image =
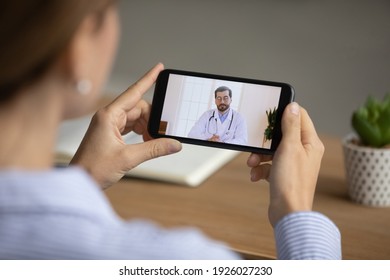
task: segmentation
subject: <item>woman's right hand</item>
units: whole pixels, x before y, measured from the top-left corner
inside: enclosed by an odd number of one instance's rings
[[[250,154],[247,164],[251,169],[251,181],[258,181],[262,179],[267,179],[270,183],[270,193],[269,220],[274,227],[278,221],[287,214],[298,211],[311,211],[318,176],[322,158],[324,151],[324,146],[317,134],[314,126],[306,110],[300,107],[297,103],[293,102],[287,106],[283,114],[282,121],[282,139],[273,157],[256,154]],[[272,158],[272,164],[268,163]]]
[[[150,113],[151,106],[145,101],[142,98],[146,91],[151,88],[156,81],[157,77],[164,67],[162,64],[158,64],[111,103],[97,112],[92,119],[91,123],[85,136],[71,163],[79,165],[89,172],[90,174],[102,188],[106,188],[115,183],[124,176],[127,172],[143,162],[158,157],[175,153],[181,150],[181,143],[175,140],[166,138],[152,139],[147,130],[147,125]],[[145,142],[136,144],[126,144],[121,136],[132,131],[142,136]]]

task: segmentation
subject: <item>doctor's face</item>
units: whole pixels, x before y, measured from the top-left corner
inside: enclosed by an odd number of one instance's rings
[[[230,104],[232,100],[229,95],[229,91],[227,89],[226,91],[218,92],[216,94],[215,103],[219,111],[223,113],[224,112],[230,108]]]

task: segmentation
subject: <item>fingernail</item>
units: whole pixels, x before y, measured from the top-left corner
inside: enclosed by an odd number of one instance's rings
[[[254,182],[256,181],[255,175],[251,174],[250,179],[253,183]]]
[[[299,115],[300,111],[300,107],[299,107],[298,103],[294,102],[292,102],[290,106],[290,112],[295,115]]]
[[[255,182],[257,179],[256,173],[254,171],[253,173],[253,169],[250,173],[250,178],[252,182]]]
[[[169,145],[169,153],[175,153],[179,152],[182,148],[182,147],[181,143],[177,141],[172,141],[174,142],[170,142]]]

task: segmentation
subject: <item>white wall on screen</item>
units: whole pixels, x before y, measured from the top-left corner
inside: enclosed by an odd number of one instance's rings
[[[248,131],[248,145],[258,147],[262,145],[263,139],[264,131],[268,125],[266,111],[275,108],[277,108],[279,100],[281,88],[276,87],[264,86],[260,85],[248,84],[243,84],[242,96],[239,111],[244,117],[246,119]],[[268,141],[265,147],[269,147],[272,142]]]

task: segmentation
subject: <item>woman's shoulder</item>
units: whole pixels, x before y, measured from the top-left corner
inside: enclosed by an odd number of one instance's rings
[[[65,212],[88,212],[93,213],[97,209],[105,209],[100,211],[99,215],[109,210],[108,203],[106,198],[98,186],[88,174],[83,169],[76,167],[69,167],[65,168],[55,168],[48,170],[39,171],[17,170],[0,170],[0,208],[5,209],[14,209],[20,212],[37,211],[44,208],[48,212],[60,209]],[[90,206],[95,204],[96,208]]]
[[[69,185],[67,184],[73,185],[76,183],[80,183],[88,185],[94,184],[92,180],[89,176],[83,169],[76,167],[60,167],[44,170],[36,170],[12,169],[4,169],[0,170],[0,187],[11,187],[17,188],[20,186],[25,186],[44,187],[55,184],[56,186]]]

